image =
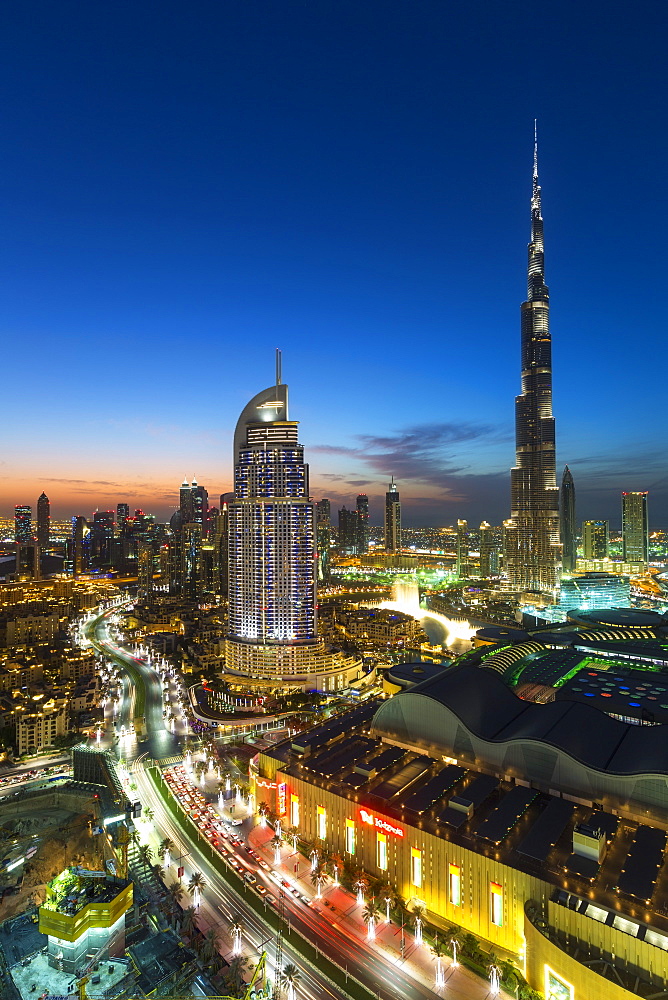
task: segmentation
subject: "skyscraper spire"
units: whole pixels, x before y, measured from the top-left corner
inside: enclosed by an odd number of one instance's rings
[[[521,394],[516,397],[516,465],[511,471],[511,521],[507,524],[506,569],[511,584],[519,589],[546,591],[555,591],[560,577],[559,517],[559,495],[556,482],[555,429],[552,411],[552,380],[551,341],[549,329],[549,293],[544,274],[543,220],[541,212],[541,190],[538,180],[536,123],[534,123],[534,156],[531,207],[531,238],[528,246],[527,299],[521,306]]]

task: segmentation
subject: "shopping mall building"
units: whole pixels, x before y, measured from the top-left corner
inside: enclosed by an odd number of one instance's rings
[[[531,985],[556,1000],[609,1000],[657,994],[668,982],[668,866],[664,866],[668,807],[668,629],[659,615],[651,621],[574,618],[542,632],[502,633],[496,645],[486,642],[446,669],[424,664],[393,668],[394,697],[366,704],[258,755],[255,762],[256,794],[308,840],[318,839],[372,875],[388,879],[412,905],[424,905],[434,923],[457,924],[500,950],[513,953]],[[521,699],[515,691],[540,690],[543,702]]]

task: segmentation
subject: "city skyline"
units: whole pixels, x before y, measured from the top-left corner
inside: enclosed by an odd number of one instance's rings
[[[47,492],[55,518],[114,506],[120,498],[168,519],[183,472],[206,484],[212,495],[232,489],[229,453],[236,414],[280,346],[306,432],[314,495],[341,505],[361,491],[369,495],[372,521],[380,523],[386,482],[397,478],[406,526],[507,518],[517,360],[516,307],[523,283],[527,152],[534,117],[539,117],[544,189],[550,202],[548,233],[553,319],[557,465],[569,464],[578,482],[579,518],[619,520],[619,493],[649,490],[650,524],[668,524],[668,485],[663,469],[664,412],[638,404],[650,387],[647,362],[661,353],[660,290],[646,280],[644,191],[652,189],[653,226],[661,227],[666,208],[664,189],[654,183],[666,142],[651,17],[597,16],[593,6],[579,15],[578,32],[564,19],[514,9],[485,15],[414,5],[408,22],[398,5],[385,6],[382,22],[341,5],[336,17],[287,5],[280,15],[251,6],[207,14],[184,30],[174,7],[160,24],[122,5],[105,19],[97,12],[43,11],[36,24],[23,10],[13,10],[5,26],[9,52],[0,76],[15,98],[7,109],[3,241],[0,254],[6,296],[3,320],[6,371],[23,371],[28,351],[53,378],[41,378],[27,408],[21,378],[5,381],[6,408],[17,413],[0,472],[0,507],[8,511]],[[536,80],[530,37],[541,32],[541,76]],[[652,265],[663,269],[660,245]]]

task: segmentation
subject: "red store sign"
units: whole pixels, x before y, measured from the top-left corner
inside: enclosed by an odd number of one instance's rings
[[[403,829],[393,825],[383,818],[371,813],[365,809],[360,809],[359,813],[361,821],[367,825],[373,826],[384,832],[400,838],[404,838],[404,833]]]

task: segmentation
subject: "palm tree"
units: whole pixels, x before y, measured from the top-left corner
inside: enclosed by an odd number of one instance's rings
[[[167,888],[167,903],[172,912],[173,915],[180,913],[180,902],[184,894],[183,886],[177,881],[173,881]]]
[[[274,864],[276,865],[280,864],[280,849],[282,845],[282,840],[279,836],[275,836],[271,839],[270,844],[274,851]]]
[[[436,966],[435,985],[437,989],[445,985],[445,982],[442,963],[442,958],[445,952],[444,946],[439,939],[437,932],[434,936],[434,942],[431,950],[436,960]]]
[[[158,850],[158,854],[166,865],[170,865],[171,856],[175,850],[175,844],[169,837],[165,837],[161,842]]]
[[[219,953],[219,933],[217,927],[212,927],[206,932],[202,956],[206,964],[210,964]]]
[[[160,881],[164,881],[166,873],[165,868],[157,864],[151,866],[154,876]]]
[[[285,965],[281,977],[282,981],[287,987],[287,1000],[295,1000],[296,994],[296,985],[299,981],[300,977],[300,971],[294,964],[290,963]]]
[[[148,806],[144,809],[143,813],[145,820],[150,823],[154,820],[154,813],[150,806]]]
[[[378,894],[385,904],[386,912],[386,921],[390,923],[390,913],[391,911],[397,903],[397,894],[395,888],[388,882],[384,882]]]
[[[416,944],[421,945],[422,943],[422,929],[424,921],[424,907],[417,905],[413,908],[415,932],[415,940]]]
[[[149,845],[144,844],[139,847],[138,852],[138,856],[140,861],[145,868],[150,867],[151,860],[153,855],[152,850]]]
[[[140,842],[140,838],[138,830],[135,827],[130,834],[130,841],[133,845],[138,846]]]
[[[299,830],[297,826],[291,826],[287,832],[287,836],[292,840],[293,850],[297,850],[297,843],[299,839]]]
[[[234,958],[231,962],[225,978],[225,988],[230,990],[235,996],[239,995],[244,985],[244,974],[248,965],[248,960],[244,957],[240,955]]]
[[[237,915],[233,917],[230,927],[230,930],[233,941],[233,948],[232,953],[235,957],[241,954],[241,937],[243,928],[241,918]]]
[[[192,905],[183,910],[181,917],[181,928],[183,933],[190,938],[196,928],[196,910]]]
[[[375,939],[375,928],[379,912],[379,908],[372,897],[372,901],[368,902],[362,914],[363,919],[367,926],[367,938],[370,942]]]
[[[364,897],[369,887],[369,878],[363,870],[358,870],[357,877],[353,887],[357,890],[357,901],[358,905],[362,905],[364,902]]]
[[[341,855],[337,853],[332,853],[329,860],[332,870],[335,885],[337,885],[339,881],[339,874],[343,872],[344,866],[344,861]]]
[[[199,872],[194,872],[188,883],[188,891],[193,898],[195,907],[199,906],[199,897],[203,889],[207,884],[203,875]]]
[[[321,898],[321,890],[326,876],[324,864],[322,862],[318,862],[311,872],[311,879],[312,883],[316,889],[316,898]]]

